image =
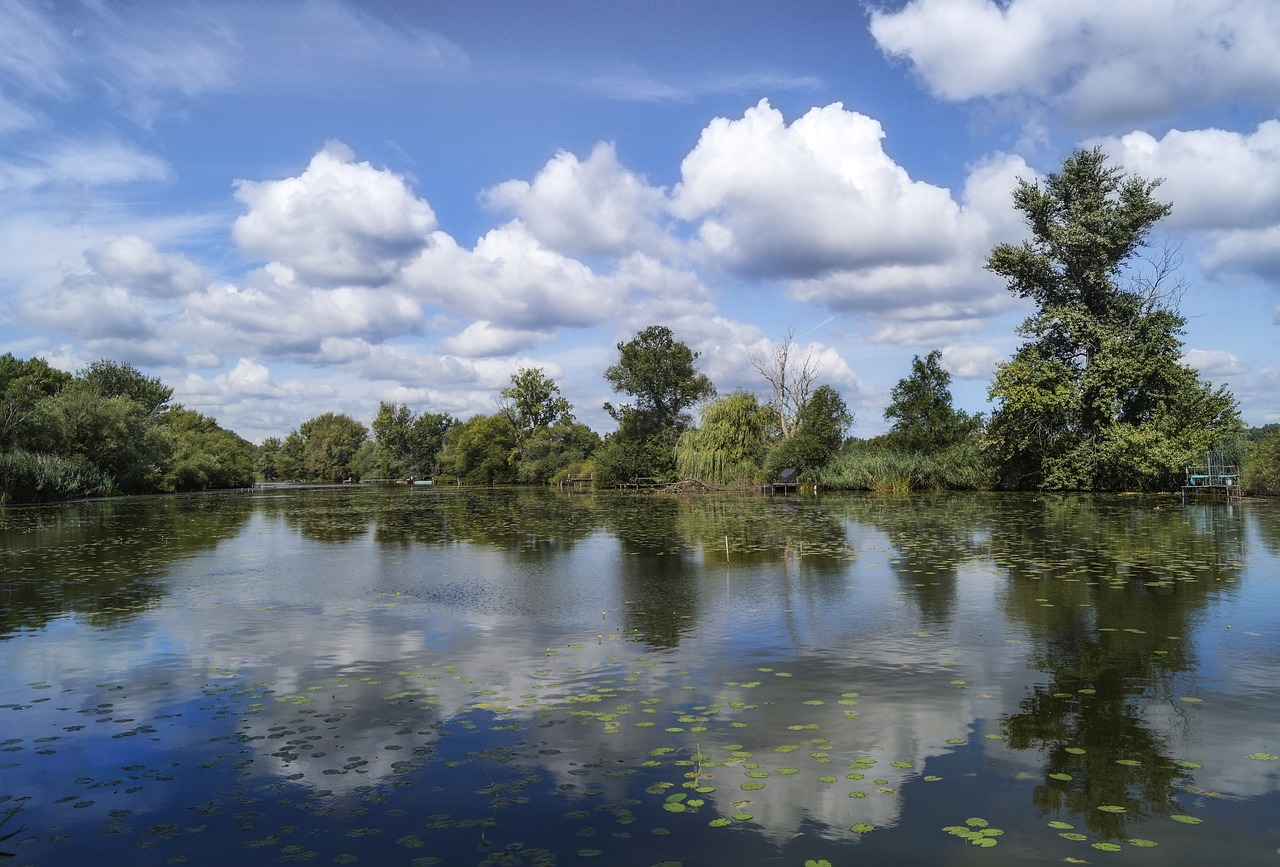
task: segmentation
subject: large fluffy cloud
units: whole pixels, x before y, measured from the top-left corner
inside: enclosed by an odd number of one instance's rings
[[[1139,130],[1120,137],[1100,139],[1099,143],[1128,171],[1163,181],[1156,194],[1174,206],[1168,222],[1171,227],[1205,234],[1200,263],[1208,272],[1251,273],[1273,278],[1280,273],[1280,121],[1268,120],[1249,134],[1211,128],[1187,131],[1172,130],[1160,138]]]
[[[699,222],[698,239],[705,256],[736,271],[752,275],[814,277],[840,269],[873,267],[891,262],[930,263],[944,260],[955,254],[957,207],[946,190],[914,180],[882,150],[883,131],[878,121],[835,104],[813,109],[788,126],[780,112],[763,100],[737,120],[718,118],[711,122],[681,166],[682,180],[674,192],[672,210],[683,219]]]
[[[383,283],[423,247],[437,220],[428,203],[414,195],[401,176],[355,160],[351,151],[341,143],[331,142],[312,159],[300,176],[274,181],[238,181],[235,196],[249,207],[249,212],[234,221],[233,232],[236,241],[247,251],[289,266],[305,278],[323,283],[348,282],[370,284]]]
[[[490,207],[512,211],[520,218],[532,236],[552,249],[567,254],[620,256],[639,248],[652,249],[661,243],[662,237],[656,223],[665,205],[663,190],[648,185],[643,179],[620,165],[614,145],[600,142],[585,161],[568,152],[558,153],[531,181],[509,180],[487,191],[483,197]]]
[[[1244,100],[1273,107],[1280,91],[1280,68],[1273,59],[1280,53],[1280,21],[1270,0],[1077,0],[912,0],[895,11],[873,10],[870,20],[871,32],[886,53],[908,59],[934,93],[951,100],[1020,95],[1046,101],[1062,99],[1071,113],[1088,122],[1106,122],[1123,118],[1168,116],[1198,105]]]
[[[1169,224],[1183,229],[1213,230],[1250,227],[1280,221],[1280,120],[1267,120],[1249,134],[1219,129],[1173,130],[1158,138],[1145,131],[1135,131],[1122,136],[1097,140],[1127,171],[1163,180],[1155,195],[1174,204]]]
[[[994,240],[1014,240],[1021,232],[1008,202],[1017,177],[1031,175],[1022,159],[999,155],[973,168],[959,200],[949,190],[912,179],[882,148],[883,130],[877,121],[836,104],[812,110],[788,126],[779,112],[763,101],[736,120],[716,119],[705,129],[698,144],[682,164],[682,180],[672,194],[672,211],[698,225],[694,251],[706,262],[751,278],[769,277],[785,280],[792,298],[881,320],[874,339],[913,344],[964,331],[1009,305],[1009,298],[981,266]]]

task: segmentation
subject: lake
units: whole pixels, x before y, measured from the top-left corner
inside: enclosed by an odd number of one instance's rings
[[[569,494],[545,491],[349,486],[102,501],[0,511],[0,797],[1,863],[500,865],[951,864],[1280,865],[1280,502],[1182,504],[1175,498],[975,494],[935,497]]]

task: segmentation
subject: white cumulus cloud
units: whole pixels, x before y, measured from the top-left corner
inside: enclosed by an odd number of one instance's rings
[[[1053,0],[912,0],[896,10],[873,10],[870,19],[871,32],[885,53],[908,60],[934,93],[949,100],[1019,96],[1047,103],[1061,101],[1072,116],[1087,122],[1113,122],[1125,118],[1154,118],[1225,101],[1249,101],[1268,107],[1277,106],[1280,89],[1280,20],[1272,0]]]
[[[656,222],[665,205],[664,193],[621,165],[614,146],[608,143],[598,143],[584,162],[568,152],[560,152],[542,168],[532,182],[511,179],[488,190],[482,198],[492,208],[510,211],[521,219],[531,235],[550,248],[563,253],[582,255],[620,255],[638,248],[652,248],[661,242],[661,233]]]
[[[309,280],[325,283],[347,282],[379,285],[422,249],[437,222],[429,203],[415,196],[401,176],[356,160],[349,148],[332,141],[315,155],[300,176],[274,181],[238,181],[235,196],[249,207],[249,212],[237,219],[232,227],[236,242],[248,252],[285,264]]]
[[[698,143],[681,164],[682,180],[673,192],[673,212],[686,220],[699,221],[699,245],[706,258],[744,274],[792,277],[817,277],[837,270],[906,262],[926,264],[945,260],[956,254],[958,207],[946,190],[914,180],[882,150],[884,133],[878,121],[835,104],[813,109],[788,126],[780,112],[763,100],[738,119],[715,118],[704,130]]]

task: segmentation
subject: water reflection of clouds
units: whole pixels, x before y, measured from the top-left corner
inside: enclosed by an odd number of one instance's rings
[[[114,716],[146,721],[188,704],[185,732],[165,725],[153,753],[208,752],[207,736],[231,727],[254,762],[242,774],[275,776],[339,795],[397,780],[401,772],[438,758],[439,750],[528,742],[519,763],[537,767],[551,786],[595,786],[612,799],[636,794],[631,777],[605,775],[610,768],[636,768],[659,744],[676,749],[653,774],[680,784],[690,767],[673,763],[701,751],[720,763],[738,743],[767,776],[765,789],[744,792],[745,762],[706,770],[707,804],[725,816],[743,808],[775,843],[803,831],[847,840],[851,821],[887,828],[902,821],[908,790],[955,750],[983,753],[986,782],[1044,771],[1044,753],[985,739],[1050,674],[1028,667],[1055,622],[1084,625],[1093,641],[1092,612],[1065,617],[1090,591],[1063,583],[1058,609],[1037,606],[1046,583],[1010,577],[987,557],[967,553],[937,575],[923,556],[906,564],[889,533],[853,522],[844,531],[858,555],[810,569],[800,554],[719,568],[707,552],[665,554],[661,580],[680,583],[680,594],[639,596],[647,568],[604,530],[579,537],[569,557],[527,557],[516,546],[380,544],[366,533],[341,546],[307,538],[278,517],[254,514],[244,535],[169,569],[167,601],[113,630],[89,630],[70,620],[52,623],[45,637],[21,637],[4,645],[12,684],[50,679],[52,693],[76,701],[112,700]],[[1279,708],[1274,635],[1208,634],[1202,625],[1253,599],[1245,585],[1260,580],[1252,565],[1241,574],[1239,594],[1220,594],[1197,627],[1204,666],[1180,682],[1195,685],[1202,705],[1136,698],[1147,727],[1169,737],[1168,757],[1204,763],[1189,776],[1199,788],[1243,798],[1276,792],[1275,764],[1248,760],[1248,753],[1279,753],[1272,732],[1256,724],[1260,708]],[[21,715],[24,738],[62,724],[50,702]],[[671,642],[651,643],[644,608],[684,623]],[[861,781],[845,778],[858,755],[876,759]],[[707,717],[705,733],[678,721],[678,712]],[[574,712],[617,712],[613,724]],[[91,735],[94,745],[119,728],[106,724]],[[679,610],[656,611],[664,597],[680,600]],[[837,703],[855,691],[857,706]],[[925,598],[945,581],[948,593]]]

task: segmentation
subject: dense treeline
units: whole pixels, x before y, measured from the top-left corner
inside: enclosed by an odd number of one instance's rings
[[[23,361],[8,353],[0,357],[0,503],[46,501],[107,494],[190,491],[251,485],[253,478],[254,445],[204,415],[171,403],[172,389],[129,365],[107,360],[93,362],[74,375],[55,369],[38,357]]]
[[[845,439],[854,417],[836,389],[819,383],[821,371],[811,355],[801,355],[789,331],[771,356],[752,359],[767,398],[741,391],[722,396],[696,366],[699,355],[658,324],[617,345],[618,358],[603,375],[625,402],[604,404],[618,429],[603,439],[575,419],[570,403],[542,369],[520,369],[500,392],[496,412],[464,420],[384,402],[369,427],[345,414],[325,413],[255,447],[200,414],[169,403],[173,390],[127,365],[101,360],[72,376],[35,359],[0,358],[0,499],[28,501],[117,492],[183,491],[248,484],[250,479],[332,482],[361,479],[445,478],[468,484],[543,484],[589,478],[597,488],[653,484],[690,476],[720,486],[745,487],[777,479],[783,468],[796,468],[802,480],[830,488],[883,491],[1000,489],[1124,491],[1173,490],[1187,470],[1213,453],[1223,463],[1244,464],[1245,486],[1256,493],[1280,494],[1280,425],[1244,431],[1231,393],[1200,380],[1197,372],[1182,362],[1184,318],[1177,312],[1172,260],[1150,255],[1148,235],[1171,208],[1153,198],[1158,182],[1123,176],[1098,150],[1076,152],[1041,184],[1020,182],[1013,198],[1031,233],[1023,245],[997,245],[987,267],[1007,279],[1010,291],[1037,307],[1019,329],[1026,342],[994,374],[989,418],[956,410],[938,349],[914,360],[883,411],[891,430],[871,440]]]

